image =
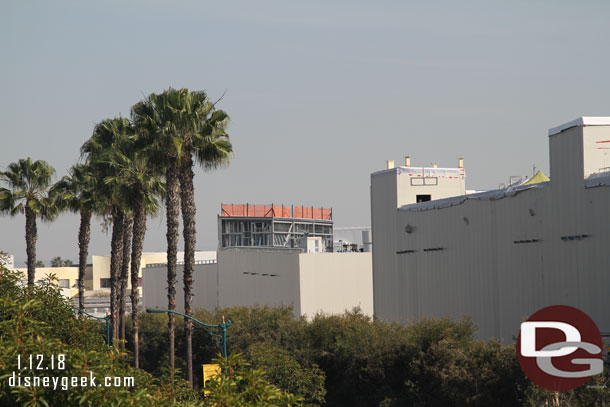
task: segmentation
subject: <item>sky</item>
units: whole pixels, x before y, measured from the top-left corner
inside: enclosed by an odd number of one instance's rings
[[[217,245],[217,217],[221,203],[268,203],[332,207],[336,226],[370,226],[370,173],[383,169],[388,158],[401,163],[408,154],[414,166],[456,167],[458,157],[464,157],[467,189],[493,189],[513,175],[531,175],[534,166],[548,173],[548,129],[582,116],[610,116],[610,55],[608,51],[610,3],[603,1],[576,2],[560,0],[520,1],[270,1],[106,1],[100,2],[3,0],[0,5],[0,169],[24,157],[49,161],[60,179],[79,158],[79,148],[90,136],[96,122],[120,115],[129,117],[130,107],[148,95],[172,87],[206,91],[214,101],[224,95],[218,105],[232,117],[229,132],[236,153],[229,166],[212,172],[196,171],[197,250],[214,250]],[[48,264],[53,256],[77,260],[78,215],[65,214],[51,224],[38,224],[37,258]],[[25,263],[24,216],[1,216],[0,221],[0,250],[14,254],[17,266]],[[149,218],[144,251],[165,251],[165,217]],[[90,254],[103,255],[110,252],[110,235],[103,231],[101,219],[93,219]]]

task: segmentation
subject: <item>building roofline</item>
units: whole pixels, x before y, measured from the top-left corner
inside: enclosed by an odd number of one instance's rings
[[[556,127],[549,129],[548,134],[549,137],[560,133],[563,131],[573,127],[590,126],[610,126],[610,117],[580,117],[576,119]]]
[[[427,177],[440,176],[442,177],[447,174],[456,174],[459,176],[465,176],[465,169],[457,167],[450,168],[432,167],[399,166],[394,168],[386,169],[382,170],[371,173],[371,176],[382,175],[380,174],[390,173],[394,172],[399,174],[402,173],[411,174],[415,176]]]

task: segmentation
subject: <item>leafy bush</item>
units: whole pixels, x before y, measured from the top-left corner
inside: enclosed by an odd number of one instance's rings
[[[208,387],[211,392],[206,398],[205,405],[212,407],[288,407],[301,405],[301,398],[281,390],[269,382],[264,371],[257,369],[252,369],[241,354],[235,353],[226,358],[218,358],[213,361],[219,364],[222,372],[220,376],[210,380]]]
[[[0,376],[0,400],[2,405],[13,406],[161,406],[170,405],[170,393],[165,385],[144,371],[130,368],[128,354],[106,345],[97,323],[88,319],[76,318],[69,302],[61,296],[58,286],[51,281],[30,287],[24,286],[21,282],[23,275],[2,268],[0,280]],[[134,386],[103,387],[104,377],[134,378]],[[179,384],[176,399],[179,405],[199,400],[195,393],[178,391],[185,384]],[[25,377],[41,381],[41,386],[26,386]],[[71,377],[76,377],[80,384],[86,382],[87,386],[74,386]],[[33,367],[28,366],[30,354],[34,360]],[[38,369],[38,355],[42,355],[43,361]],[[96,378],[93,387],[90,377]],[[51,359],[55,362],[51,368]],[[48,384],[45,388],[45,376]],[[59,363],[61,357],[66,358]]]

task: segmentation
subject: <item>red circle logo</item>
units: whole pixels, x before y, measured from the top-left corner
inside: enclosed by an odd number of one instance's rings
[[[602,347],[602,340],[599,330],[593,320],[585,313],[574,307],[561,305],[556,305],[544,308],[531,315],[529,319],[521,325],[516,347],[519,363],[526,376],[536,384],[546,389],[554,391],[567,391],[583,385],[594,375],[603,372]]]

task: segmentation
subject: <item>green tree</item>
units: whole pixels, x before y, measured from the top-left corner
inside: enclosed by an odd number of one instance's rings
[[[114,168],[114,174],[106,178],[104,181],[122,194],[121,201],[126,202],[133,217],[133,222],[130,221],[125,236],[132,236],[132,242],[124,239],[124,248],[131,247],[131,255],[129,260],[126,250],[123,256],[123,267],[122,290],[125,289],[127,278],[127,266],[131,264],[131,278],[132,330],[134,350],[134,366],[139,368],[139,326],[138,301],[139,272],[146,230],[146,216],[157,213],[160,207],[159,200],[165,193],[165,187],[158,167],[151,164],[145,150],[139,147],[137,142],[125,151],[115,150],[111,157],[111,164]],[[122,326],[122,339],[125,339],[124,326]]]
[[[78,233],[78,245],[79,249],[78,260],[78,281],[79,309],[84,310],[84,278],[87,265],[88,249],[90,241],[91,220],[92,216],[100,207],[99,197],[97,193],[95,176],[91,167],[86,165],[81,164],[72,166],[69,172],[69,175],[65,176],[53,186],[52,193],[56,198],[59,208],[63,210],[69,210],[74,213],[79,213],[80,217],[80,221]]]
[[[86,164],[92,168],[94,175],[98,181],[96,185],[97,191],[103,204],[102,214],[112,222],[110,275],[111,281],[111,296],[110,300],[112,335],[114,339],[119,339],[119,303],[121,279],[121,270],[123,255],[125,227],[126,209],[122,187],[116,183],[106,182],[106,180],[115,176],[117,171],[116,166],[112,165],[113,157],[125,150],[134,139],[134,130],[128,119],[118,117],[105,120],[96,125],[90,139],[83,144],[80,151],[86,158]]]
[[[305,404],[311,406],[319,406],[324,405],[326,391],[324,386],[325,382],[325,376],[323,371],[315,364],[310,368],[304,367],[287,351],[267,343],[255,343],[248,348],[247,358],[254,368],[263,370],[267,373],[267,377],[269,381],[278,387],[287,392],[302,396]]]
[[[65,260],[58,256],[57,256],[51,259],[51,267],[69,267],[73,265],[72,261],[68,259]]]
[[[182,99],[181,112],[181,136],[183,157],[180,161],[180,198],[183,221],[184,258],[183,279],[184,285],[185,315],[192,315],[192,295],[196,233],[195,221],[196,209],[194,198],[194,173],[193,168],[194,162],[198,163],[205,169],[212,169],[227,163],[233,151],[226,129],[229,119],[227,114],[221,110],[217,110],[204,91],[194,92],[186,91]],[[185,319],[187,355],[187,374],[189,382],[193,383],[192,360],[192,339],[193,321]]]
[[[131,205],[129,205],[128,212],[124,219],[123,236],[123,244],[122,261],[120,271],[120,287],[118,295],[119,328],[120,347],[124,347],[125,333],[126,307],[127,287],[129,279],[129,275],[131,255],[133,231],[133,214]],[[130,201],[125,201],[130,204]]]
[[[176,272],[179,224],[179,195],[178,160],[181,153],[181,147],[177,121],[178,92],[171,89],[159,95],[153,93],[145,99],[132,107],[132,119],[140,137],[149,144],[148,152],[152,162],[157,164],[161,171],[165,172],[166,195],[167,257],[168,310],[175,310]],[[170,312],[168,320],[169,352],[169,363],[172,374],[175,368],[175,317]]]
[[[302,405],[302,398],[283,391],[269,382],[264,371],[251,368],[242,355],[234,354],[226,358],[219,358],[213,361],[219,364],[223,373],[218,377],[211,379],[207,387],[211,391],[205,400],[205,406],[224,407],[285,407]]]
[[[202,406],[201,397],[188,389],[188,382],[180,381],[170,389],[163,378],[157,379],[143,371],[129,367],[127,354],[106,345],[98,323],[89,319],[76,318],[69,301],[62,296],[57,285],[52,279],[31,287],[23,287],[20,283],[21,277],[18,272],[9,271],[0,265],[0,344],[0,404],[8,406],[64,406],[68,407],[85,406]],[[12,377],[49,377],[58,380],[58,387],[28,386],[10,384]],[[103,378],[108,377],[134,377],[134,386],[107,387],[99,385]],[[71,377],[89,377],[90,374],[96,377],[98,386],[80,387],[60,380]],[[30,355],[43,355],[44,370],[24,368]],[[50,364],[51,355],[56,363],[52,369]],[[173,402],[169,396],[170,390],[174,392]],[[62,367],[57,365],[62,359]],[[21,370],[18,365],[20,356]]]
[[[25,213],[25,231],[27,262],[27,277],[28,285],[33,286],[35,277],[37,230],[37,218],[49,221],[54,219],[57,214],[57,209],[48,194],[50,185],[55,171],[47,162],[41,160],[33,161],[29,158],[21,159],[14,163],[9,164],[7,171],[0,172],[0,181],[4,182],[8,188],[0,187],[0,212],[7,213],[13,216]]]
[[[164,168],[167,189],[166,208],[168,249],[167,253],[168,269],[168,309],[175,310],[176,259],[178,236],[178,217],[181,203],[183,218],[183,236],[185,245],[184,264],[184,276],[185,314],[192,315],[192,290],[196,231],[195,227],[194,178],[193,166],[195,161],[207,169],[215,168],[227,162],[233,150],[225,130],[228,122],[228,115],[221,110],[217,110],[204,91],[192,92],[187,89],[176,90],[171,88],[160,94],[152,94],[145,100],[132,107],[132,118],[137,128],[141,129],[141,134],[151,147],[149,153],[154,162],[158,163]],[[192,321],[187,319],[185,323],[187,335],[187,374],[189,382],[193,383],[192,366]],[[170,314],[169,323],[170,347],[170,367],[174,368],[175,330],[174,316]]]

